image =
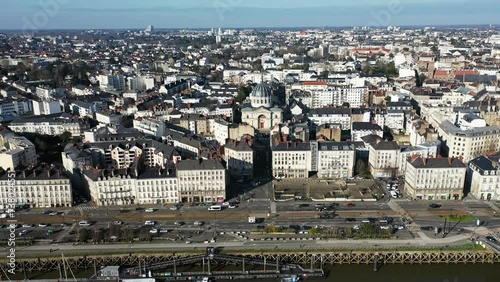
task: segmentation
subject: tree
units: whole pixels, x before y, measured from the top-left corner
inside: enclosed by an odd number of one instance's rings
[[[70,132],[67,131],[63,132],[60,136],[60,137],[62,141],[62,143],[68,143],[72,135]]]
[[[350,104],[348,102],[344,102],[342,105],[342,107],[349,108],[350,108]]]
[[[78,233],[78,240],[80,243],[84,243],[88,241],[89,237],[89,233],[87,229],[80,228],[78,231],[79,235]]]
[[[324,78],[328,78],[329,72],[328,70],[325,70],[321,72],[319,76],[319,77]]]

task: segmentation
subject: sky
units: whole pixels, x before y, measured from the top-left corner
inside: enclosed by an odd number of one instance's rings
[[[399,26],[416,25],[420,26],[443,25],[499,24],[500,7],[499,0],[293,0],[82,0],[10,0],[2,2],[0,13],[0,29],[32,30],[55,29],[121,29],[144,28],[150,24],[158,28],[219,28],[272,27],[324,27],[347,26]]]

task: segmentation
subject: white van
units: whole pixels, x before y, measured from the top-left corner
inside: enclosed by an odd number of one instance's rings
[[[147,221],[146,220],[145,225],[150,226],[152,226],[156,224],[156,222],[154,221]]]
[[[79,222],[79,226],[83,227],[87,227],[91,225],[91,223],[89,221],[83,220]]]

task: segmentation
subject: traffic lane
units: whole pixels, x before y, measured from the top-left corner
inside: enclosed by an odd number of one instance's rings
[[[477,202],[450,201],[402,201],[397,203],[403,208],[410,210],[417,210],[430,209],[429,204],[438,204],[442,206],[437,209],[448,209],[452,208],[459,209],[457,208],[476,209],[491,209],[491,207],[485,203]]]
[[[347,202],[335,203],[331,202],[327,203],[294,202],[289,203],[281,202],[277,204],[277,211],[292,211],[296,212],[309,211],[316,211],[316,209],[321,207],[326,208],[333,204],[330,210],[354,211],[361,210],[378,210],[385,209],[390,210],[390,207],[384,202]],[[351,204],[354,206],[347,206]]]

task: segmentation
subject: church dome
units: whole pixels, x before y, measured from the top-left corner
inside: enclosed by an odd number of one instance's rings
[[[266,84],[262,83],[264,84],[259,84],[255,86],[253,90],[252,89],[251,97],[260,98],[270,98],[272,95],[272,91],[271,87]]]

